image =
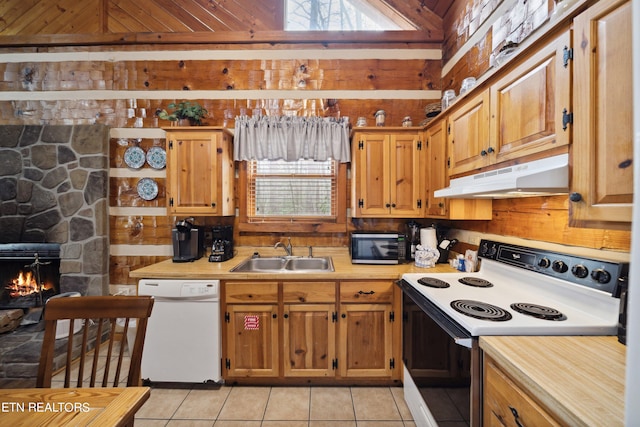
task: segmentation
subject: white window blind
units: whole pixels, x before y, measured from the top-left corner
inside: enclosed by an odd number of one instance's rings
[[[337,162],[333,160],[322,161],[304,160],[293,161],[275,160],[253,160],[248,162],[248,218],[250,222],[280,221],[284,220],[299,221],[316,219],[320,218],[325,220],[336,218],[337,192]]]

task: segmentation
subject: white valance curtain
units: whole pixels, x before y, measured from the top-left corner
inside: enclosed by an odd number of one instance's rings
[[[293,161],[305,159],[324,161],[330,158],[341,163],[350,162],[349,133],[349,124],[347,118],[337,119],[332,118],[285,116],[266,116],[256,117],[240,116],[235,119],[234,152],[234,160],[240,161],[249,160],[280,160]]]

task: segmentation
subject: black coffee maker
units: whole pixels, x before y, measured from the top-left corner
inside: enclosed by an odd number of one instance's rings
[[[173,253],[173,262],[189,262],[194,261],[202,257],[205,251],[204,238],[204,229],[195,226],[193,223],[194,218],[187,218],[177,222],[175,227],[172,231]]]
[[[209,262],[222,262],[230,259],[234,257],[233,242],[233,226],[227,225],[221,225],[212,227],[212,249],[209,258]]]

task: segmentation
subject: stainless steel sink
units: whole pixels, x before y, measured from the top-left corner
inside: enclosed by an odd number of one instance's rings
[[[332,272],[334,268],[331,256],[324,257],[314,257],[310,258],[296,257],[287,257],[249,258],[232,268],[230,272],[252,272],[275,273]]]

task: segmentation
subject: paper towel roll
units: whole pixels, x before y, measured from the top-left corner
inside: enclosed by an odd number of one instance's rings
[[[424,228],[420,229],[420,243],[423,247],[428,248],[437,248],[437,242],[436,231],[433,227]]]

